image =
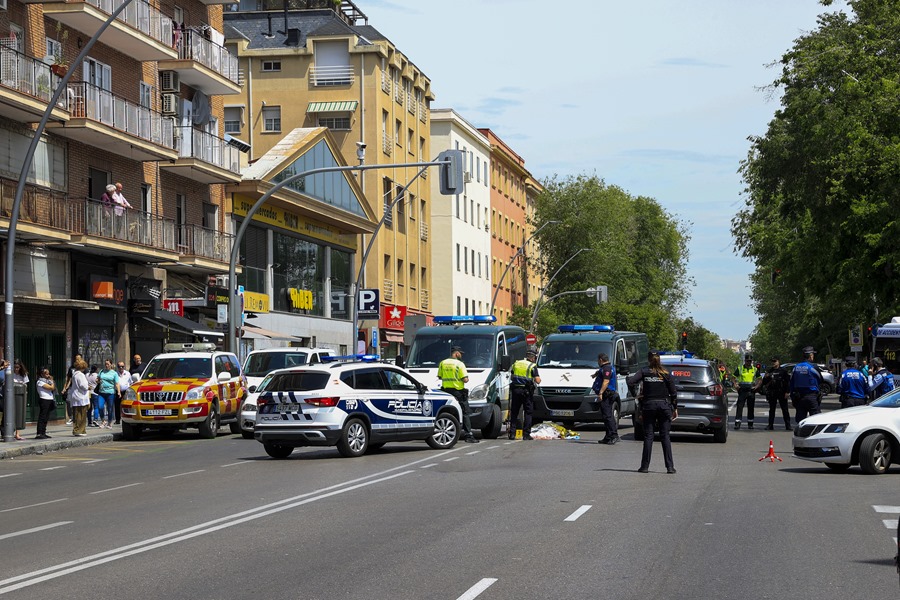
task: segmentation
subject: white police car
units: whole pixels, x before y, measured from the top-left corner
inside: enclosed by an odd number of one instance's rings
[[[429,390],[402,368],[377,361],[377,356],[332,357],[333,362],[274,371],[266,377],[255,392],[258,407],[254,436],[264,447],[269,456],[280,459],[287,458],[297,446],[336,446],[343,457],[354,457],[393,441],[425,440],[433,449],[450,449],[457,443],[460,433],[461,408],[454,397],[444,392]]]

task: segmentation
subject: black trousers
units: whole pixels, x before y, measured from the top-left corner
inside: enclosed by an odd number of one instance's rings
[[[530,437],[530,431],[532,426],[533,412],[533,393],[526,388],[520,387],[511,387],[511,399],[509,419],[509,431],[511,437],[515,437],[516,425],[520,409],[524,411],[523,422],[523,437]]]
[[[52,399],[39,399],[39,414],[36,428],[37,432],[37,435],[45,435],[47,426],[51,413],[55,408],[55,401]]]
[[[807,393],[801,393],[795,401],[795,406],[796,412],[795,417],[795,421],[797,425],[808,416],[818,414],[821,412],[819,403],[818,392],[809,392]]]
[[[776,407],[779,403],[781,410],[785,426],[785,427],[790,428],[790,423],[791,423],[787,400],[786,396],[776,394],[774,395],[770,394],[766,396],[769,404],[768,425],[770,428],[774,428],[775,415],[776,411]]]
[[[671,404],[666,400],[644,400],[642,408],[642,418],[644,434],[641,468],[645,469],[649,468],[655,431],[659,432],[663,452],[664,462],[667,469],[674,467],[670,435],[671,425],[673,413]]]
[[[860,406],[867,404],[867,398],[858,398],[847,396],[841,396],[841,408]]]
[[[452,388],[442,388],[442,390],[454,396],[459,403],[462,411],[463,419],[462,425],[463,427],[463,437],[474,437],[469,413],[468,390],[464,389],[460,390]]]
[[[753,391],[751,386],[740,385],[738,389],[738,396],[736,409],[735,422],[737,423],[741,421],[744,409],[745,401],[747,406],[747,419],[749,423],[753,423],[754,417],[755,394]]]
[[[619,398],[618,393],[614,391],[606,390],[600,403],[600,409],[603,419],[606,432],[605,436],[607,439],[611,438],[618,437],[618,433],[616,420],[614,416],[614,407],[616,402]]]

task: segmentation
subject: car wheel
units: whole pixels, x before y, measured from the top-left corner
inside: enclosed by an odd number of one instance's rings
[[[235,435],[243,433],[239,422],[233,422],[229,424],[230,433]]]
[[[273,444],[264,444],[264,449],[269,456],[275,459],[287,459],[293,451],[293,447]]]
[[[884,435],[879,433],[875,433],[866,437],[861,444],[859,454],[859,464],[864,473],[869,474],[881,474],[887,471],[891,464],[891,454],[892,450],[890,441]]]
[[[434,432],[426,440],[427,444],[434,449],[447,449],[451,448],[457,443],[460,433],[460,428],[459,423],[455,416],[447,412],[443,412],[435,419],[434,426]]]
[[[247,431],[241,430],[241,434],[244,439],[254,439],[254,432],[252,431]]]
[[[487,426],[481,429],[482,437],[486,439],[497,439],[500,434],[502,425],[499,406],[493,404],[491,418]]]
[[[211,403],[208,417],[198,427],[201,437],[208,439],[216,438],[220,424],[217,405],[215,403]]]
[[[138,425],[134,425],[123,421],[121,424],[122,426],[122,432],[124,440],[129,441],[136,441],[140,439],[142,431],[142,427]]]
[[[620,421],[621,413],[620,409],[620,405],[617,401],[613,406],[613,418],[616,425],[618,427]]]
[[[345,457],[357,457],[363,455],[367,450],[369,439],[368,431],[365,424],[360,419],[354,418],[348,421],[345,425],[337,445],[340,454]]]
[[[722,428],[715,430],[713,436],[714,442],[719,443],[726,443],[727,441],[728,431],[727,427],[722,427]]]
[[[823,395],[827,395],[832,393],[832,388],[830,384],[826,383],[822,383],[820,392],[821,391]]]
[[[826,467],[833,471],[841,473],[847,472],[850,468],[852,464],[846,463],[848,464],[838,463],[825,463]]]

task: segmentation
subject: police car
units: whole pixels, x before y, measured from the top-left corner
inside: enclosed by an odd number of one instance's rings
[[[269,374],[254,393],[258,407],[254,436],[261,443],[269,456],[279,459],[287,458],[297,446],[335,446],[343,457],[355,457],[394,441],[425,440],[433,449],[450,449],[457,443],[460,435],[461,407],[454,397],[442,391],[429,390],[402,368],[378,361],[378,356],[355,355],[348,357],[329,357],[327,362],[317,365],[277,370]]]

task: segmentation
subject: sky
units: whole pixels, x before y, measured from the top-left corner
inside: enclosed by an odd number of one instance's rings
[[[739,166],[749,150],[748,136],[763,135],[778,106],[779,97],[763,90],[780,74],[776,63],[798,37],[817,29],[817,15],[845,8],[843,2],[824,8],[815,0],[574,0],[559,2],[529,0],[415,0],[353,0],[372,25],[384,35],[430,79],[435,98],[431,108],[452,108],[476,127],[489,127],[526,161],[526,168],[539,180],[583,174],[596,176],[637,196],[651,196],[689,228],[688,272],[694,281],[684,315],[724,338],[746,340],[758,322],[750,300],[752,263],[736,254],[729,224],[744,203]]]

